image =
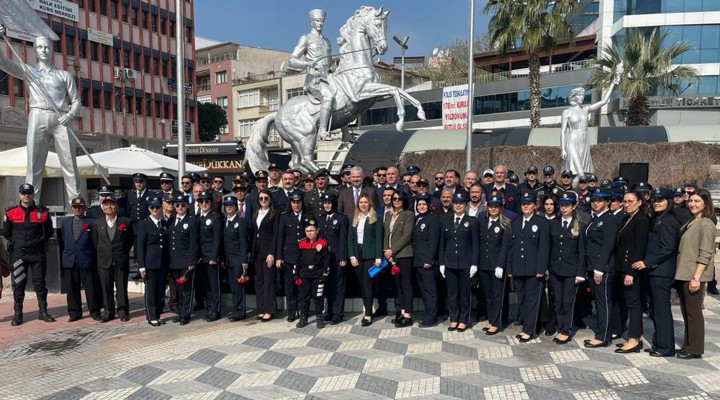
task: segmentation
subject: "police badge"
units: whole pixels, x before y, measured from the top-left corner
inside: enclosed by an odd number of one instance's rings
[[[236,230],[239,226],[239,224],[237,221],[234,225],[234,227]]]
[[[536,225],[532,225],[531,229],[533,232],[537,232],[538,230],[538,226]]]
[[[337,225],[338,221],[339,220],[333,220],[333,225]]]
[[[466,221],[464,224],[464,226],[466,229],[469,225],[470,224]]]
[[[597,226],[600,227],[603,225],[603,221],[599,221],[601,222],[598,222]]]
[[[207,219],[205,223],[206,223],[207,226],[210,226],[212,222],[212,221],[213,220]]]
[[[495,227],[494,229],[494,233],[496,233],[496,234],[500,232],[500,228],[499,227]]]
[[[189,225],[186,223],[184,224],[183,225],[183,229],[188,229]]]
[[[41,219],[42,215],[43,214],[39,211],[36,212],[36,217],[38,220]]]
[[[421,231],[425,229],[426,225],[425,223],[422,223],[420,226]]]

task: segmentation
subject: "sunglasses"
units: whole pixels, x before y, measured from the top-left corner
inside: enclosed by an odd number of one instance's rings
[[[223,181],[221,180],[214,180],[213,183],[223,183]]]
[[[393,201],[402,201],[402,199],[397,197],[393,197],[392,200]]]
[[[378,177],[386,177],[386,174],[377,174]]]
[[[684,191],[684,193],[690,195],[688,194],[692,194],[694,193],[694,189],[693,191],[686,191],[688,190]]]
[[[410,183],[410,181],[408,180],[403,180],[403,183],[406,184]]]
[[[27,196],[34,195],[34,192],[22,192],[19,194]]]
[[[172,184],[172,181],[161,181],[161,183],[160,181],[161,185],[166,184]]]
[[[259,201],[269,201],[270,199],[270,197],[265,196],[261,196],[260,198],[259,196]]]
[[[175,204],[174,205],[175,208],[181,208],[186,207],[189,205],[185,203],[177,203]]]
[[[198,202],[197,200],[198,204],[210,203],[210,200],[198,200]]]
[[[149,206],[149,209],[152,210],[156,210],[162,208],[159,206]]]
[[[441,177],[436,177],[434,178],[437,182],[437,180],[442,180],[445,178]]]
[[[192,183],[191,181],[182,181],[181,183],[184,185],[188,185]]]

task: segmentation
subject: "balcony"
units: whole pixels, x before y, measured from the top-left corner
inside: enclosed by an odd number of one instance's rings
[[[540,75],[546,75],[565,72],[591,69],[595,69],[599,67],[596,63],[589,61],[575,61],[566,63],[550,65],[550,66],[545,65],[541,67]],[[478,84],[502,81],[519,78],[527,78],[529,74],[528,68],[496,73],[476,74],[473,81]],[[432,88],[435,89],[458,85],[467,84],[467,77],[462,78],[458,78],[442,81],[432,82]]]
[[[197,86],[198,92],[209,91],[211,87],[210,84],[198,84]]]
[[[274,101],[265,103],[259,105],[259,112],[262,113],[268,113],[276,111],[279,109],[279,102],[277,101]]]

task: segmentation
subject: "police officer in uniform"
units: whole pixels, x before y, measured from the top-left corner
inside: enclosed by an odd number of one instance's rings
[[[589,186],[589,181],[590,177],[594,177],[594,175],[589,176],[583,176],[579,177],[577,194],[578,194],[577,208],[583,212],[589,214],[591,211],[590,202],[590,198],[591,192]]]
[[[446,278],[448,297],[449,324],[448,331],[464,332],[469,324],[471,301],[471,279],[477,273],[480,251],[480,237],[477,219],[466,214],[466,209],[468,197],[465,191],[459,191],[453,195],[452,211],[449,216],[441,219],[441,229],[439,243],[439,262],[441,275]]]
[[[542,184],[543,188],[542,189],[545,194],[553,193],[552,189],[553,189],[558,185],[554,178],[554,172],[555,174],[554,168],[550,165],[548,165],[543,168],[543,180]]]
[[[525,181],[518,186],[521,193],[532,191],[536,192],[543,189],[543,185],[537,179],[538,169],[534,166],[529,166],[524,173],[525,177]]]
[[[107,185],[103,185],[97,189],[99,201],[99,204],[89,207],[86,212],[86,215],[92,219],[96,219],[105,215],[102,208],[102,204],[106,198],[114,197],[114,190],[112,186]],[[124,209],[118,208],[117,215],[121,217],[126,216]],[[149,215],[146,210],[145,219]]]
[[[334,325],[342,322],[344,314],[346,279],[345,275],[348,264],[348,250],[347,252],[349,222],[348,218],[337,210],[337,199],[334,193],[328,192],[323,195],[322,201],[324,213],[319,216],[318,223],[320,231],[319,236],[327,240],[330,260],[330,275],[325,287],[325,291],[328,304],[325,320]]]
[[[160,190],[156,193],[156,197],[162,198],[164,194],[172,194],[174,198],[182,194],[182,192],[174,188],[174,183],[175,177],[171,173],[164,172],[159,175],[160,183]]]
[[[47,312],[47,292],[45,277],[47,268],[46,251],[47,243],[53,234],[53,224],[47,208],[34,204],[34,188],[31,184],[25,183],[19,187],[19,195],[20,203],[6,210],[3,227],[3,235],[9,243],[9,247],[14,305],[14,315],[10,325],[17,326],[23,324],[23,303],[25,296],[25,289],[29,272],[32,272],[34,292],[36,292],[39,310],[38,318],[46,322],[55,322],[55,319]]]
[[[612,339],[613,319],[613,289],[615,278],[614,248],[620,222],[609,211],[608,207],[611,195],[602,189],[597,189],[591,196],[591,205],[593,212],[592,220],[586,229],[586,262],[588,273],[591,278],[591,287],[598,318],[598,322],[594,338],[585,340],[583,345],[590,348],[607,347]]]
[[[297,319],[297,309],[298,289],[293,281],[295,267],[294,263],[296,259],[298,247],[298,243],[303,239],[304,235],[303,227],[308,220],[313,219],[313,215],[305,210],[303,202],[304,193],[297,191],[292,191],[289,196],[289,206],[286,210],[280,217],[278,227],[276,248],[275,252],[276,258],[275,263],[276,267],[282,269],[284,276],[285,291],[288,315],[286,320],[291,323]]]
[[[232,195],[226,195],[223,199],[223,206],[225,214],[225,220],[223,236],[224,242],[224,255],[225,265],[228,271],[228,278],[233,300],[233,310],[228,317],[228,321],[235,322],[244,319],[246,315],[245,306],[245,294],[244,281],[238,281],[241,279],[247,277],[249,245],[249,227],[245,219],[240,217],[238,213],[238,206],[237,199]]]
[[[246,197],[247,209],[246,215],[252,216],[260,207],[258,198],[260,190],[267,188],[268,178],[268,173],[262,170],[255,173],[255,189],[249,192]]]
[[[518,306],[522,314],[523,325],[522,332],[515,337],[522,343],[532,340],[536,332],[540,301],[543,280],[547,272],[550,248],[550,234],[547,219],[536,214],[536,195],[532,192],[526,192],[521,197],[521,216],[512,222],[512,243],[509,255],[507,275],[512,277],[518,298]]]
[[[127,214],[134,224],[147,218],[149,214],[148,207],[148,200],[149,194],[146,186],[147,176],[141,173],[136,173],[132,175],[133,183],[133,190],[129,191],[127,195]],[[102,211],[100,208],[100,214],[97,216],[102,216]]]
[[[195,268],[199,252],[199,226],[197,220],[188,212],[189,204],[189,196],[183,195],[175,199],[174,205],[176,210],[175,214],[169,222],[169,266],[176,289],[179,314],[172,321],[184,325],[189,324],[192,308],[192,292],[195,275]]]
[[[149,200],[149,208],[150,216],[137,225],[137,237],[138,265],[140,274],[145,282],[145,295],[146,317],[149,324],[156,327],[163,323],[160,318],[163,308],[166,279],[169,262],[169,253],[167,223],[161,216],[162,198],[154,197]]]
[[[412,237],[413,265],[415,269],[415,275],[419,289],[425,305],[426,315],[419,325],[421,327],[430,327],[435,325],[437,321],[438,310],[437,263],[437,255],[440,237],[440,222],[437,216],[432,212],[431,207],[433,196],[427,193],[419,193],[415,199],[415,209],[417,213],[415,218]]]
[[[198,197],[198,202],[200,206],[200,215],[198,216],[200,247],[200,262],[198,263],[199,273],[205,273],[206,311],[205,321],[212,322],[219,319],[221,310],[219,262],[222,243],[222,216],[212,211],[212,205],[213,197],[211,191],[202,191]]]

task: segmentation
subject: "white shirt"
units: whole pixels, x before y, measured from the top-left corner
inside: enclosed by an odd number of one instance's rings
[[[156,227],[159,225],[160,221],[160,219],[155,219],[154,217],[150,216],[149,217],[153,222]]]
[[[108,227],[113,228],[117,220],[117,214],[114,219],[111,220],[106,217],[106,222],[108,226]]]
[[[256,221],[257,226],[259,227],[261,224],[261,223],[265,217],[269,212],[269,209],[259,209],[258,211],[258,215]]]
[[[489,229],[492,225],[492,224],[496,222],[499,218],[489,218],[488,227]]]
[[[357,237],[357,241],[359,245],[363,245],[365,223],[368,217],[368,215],[360,215],[358,218],[358,224],[356,228]]]

